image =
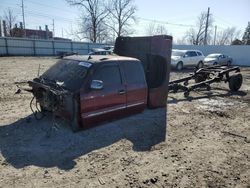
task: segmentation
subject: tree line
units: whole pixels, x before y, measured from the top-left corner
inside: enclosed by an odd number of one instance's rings
[[[77,6],[82,10],[82,14],[80,18],[79,28],[74,34],[80,39],[86,39],[92,42],[101,42],[114,41],[115,38],[124,35],[129,35],[133,33],[133,29],[131,29],[131,24],[133,24],[136,20],[135,14],[137,9],[134,3],[134,0],[75,0],[65,0],[72,6]]]
[[[250,21],[247,26],[245,30],[242,37],[242,31],[239,30],[235,27],[228,27],[219,31],[217,31],[217,26],[214,25],[215,20],[211,14],[207,20],[207,13],[205,12],[201,12],[201,13],[197,18],[195,26],[187,30],[183,38],[178,40],[177,43],[182,44],[203,45],[204,43],[205,37],[205,33],[206,25],[207,27],[207,44],[212,45],[245,45],[243,44],[249,45],[250,43]],[[206,24],[206,23],[208,21],[207,25]]]
[[[81,13],[78,25],[78,29],[69,31],[68,32],[71,36],[78,40],[82,40],[89,41],[94,43],[98,42],[99,43],[108,42],[112,43],[118,36],[127,36],[135,33],[133,26],[137,21],[136,14],[137,8],[133,0],[65,0],[71,6],[75,6],[79,8]],[[249,21],[245,31],[241,31],[234,27],[230,27],[216,31],[215,20],[212,14],[207,20],[207,13],[202,11],[198,17],[197,17],[195,25],[183,32],[184,36],[176,41],[177,44],[182,44],[203,45],[205,38],[205,32],[207,32],[206,41],[207,45],[233,45],[250,44],[250,23]],[[166,24],[160,24],[156,22],[151,22],[143,28],[145,35],[158,35],[169,34]],[[4,14],[3,18],[6,23],[7,36],[14,36],[13,30],[12,30],[16,22],[16,16],[11,9],[7,9]]]

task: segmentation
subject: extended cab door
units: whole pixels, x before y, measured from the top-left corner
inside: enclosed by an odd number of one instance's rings
[[[109,120],[106,118],[113,118],[123,113],[126,107],[126,92],[124,83],[122,82],[121,73],[119,66],[115,63],[108,63],[105,65],[101,65],[93,74],[92,78],[90,82],[94,80],[98,81],[103,82],[103,89],[89,89],[89,91],[84,93],[81,97],[81,116],[83,120],[83,127],[88,126],[89,123],[98,122],[104,119]]]
[[[131,61],[122,62],[121,65],[124,74],[126,91],[127,91],[127,111],[128,113],[136,111],[142,111],[147,105],[147,85],[144,72],[142,65],[140,61],[131,60]]]

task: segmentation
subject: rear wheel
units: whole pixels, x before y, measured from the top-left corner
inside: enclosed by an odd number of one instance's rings
[[[229,87],[231,91],[238,91],[240,88],[242,84],[243,80],[242,74],[239,73],[231,76],[230,75],[229,82]]]
[[[179,71],[183,69],[183,62],[178,62],[176,66],[176,69]]]

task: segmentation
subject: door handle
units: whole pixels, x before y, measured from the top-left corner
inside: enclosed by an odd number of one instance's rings
[[[119,95],[125,94],[127,92],[124,90],[119,90],[118,94],[119,92]]]

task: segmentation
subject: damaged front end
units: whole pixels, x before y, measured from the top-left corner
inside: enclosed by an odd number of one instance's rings
[[[30,107],[36,118],[37,119],[41,119],[46,113],[47,112],[52,112],[53,115],[58,116],[64,119],[70,123],[73,130],[78,130],[80,123],[78,119],[79,115],[78,113],[79,95],[70,91],[69,91],[57,86],[54,86],[44,81],[43,79],[36,78],[32,81],[27,82],[31,88],[32,86],[32,92],[34,97],[32,99],[30,105]],[[36,109],[34,111],[34,105]],[[39,114],[37,113],[40,112]]]
[[[83,66],[79,66],[79,61],[69,60],[63,59],[58,62],[49,69],[41,76],[30,81],[27,82],[31,88],[30,92],[32,92],[34,97],[32,99],[30,105],[32,111],[37,119],[41,119],[47,112],[51,112],[54,116],[58,116],[70,123],[72,130],[75,131],[79,130],[81,126],[80,111],[80,89],[82,85],[87,74],[87,68]]]

